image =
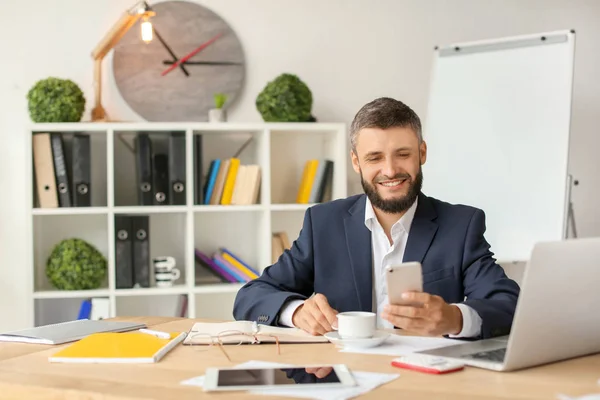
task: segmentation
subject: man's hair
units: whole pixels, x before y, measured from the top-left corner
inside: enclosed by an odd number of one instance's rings
[[[422,140],[422,130],[420,118],[410,107],[400,101],[387,97],[380,97],[364,105],[356,114],[350,128],[350,141],[352,150],[356,152],[356,146],[359,130],[366,128],[374,128],[387,129],[393,127],[410,127],[416,134],[421,144]]]

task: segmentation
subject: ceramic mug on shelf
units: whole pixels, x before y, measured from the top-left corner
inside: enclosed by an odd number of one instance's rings
[[[181,273],[176,267],[176,262],[174,258],[169,256],[164,257],[157,257],[153,258],[154,271],[154,275],[155,281],[157,287],[168,287],[172,286],[175,281],[180,277]]]

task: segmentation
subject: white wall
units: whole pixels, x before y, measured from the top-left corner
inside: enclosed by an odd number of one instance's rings
[[[600,148],[600,139],[595,122],[600,110],[600,80],[596,77],[600,67],[597,39],[600,35],[600,2],[593,0],[432,0],[428,1],[372,0],[252,0],[201,1],[225,18],[235,29],[242,41],[248,61],[246,87],[239,101],[229,112],[230,121],[260,121],[253,100],[266,82],[283,72],[296,73],[311,87],[315,99],[313,112],[320,121],[341,121],[349,123],[360,106],[378,96],[391,96],[407,102],[425,119],[425,114],[432,49],[436,44],[570,28],[577,30],[571,171],[581,182],[574,192],[575,210],[580,236],[600,235],[600,211],[596,206],[600,191],[600,159],[594,156]],[[0,308],[0,331],[23,326],[27,309],[26,287],[30,285],[20,261],[25,255],[27,210],[26,185],[30,184],[29,177],[23,175],[26,152],[24,136],[28,118],[25,95],[36,80],[52,75],[72,79],[82,87],[89,102],[84,119],[88,120],[93,98],[91,50],[124,10],[136,2],[124,0],[83,1],[79,0],[29,1],[3,0],[3,11],[0,15],[0,33],[3,55],[0,65],[0,180],[4,194],[0,199]],[[140,120],[119,96],[110,75],[110,54],[105,60],[103,102],[111,117],[122,120]],[[360,186],[351,170],[351,192],[359,192]]]

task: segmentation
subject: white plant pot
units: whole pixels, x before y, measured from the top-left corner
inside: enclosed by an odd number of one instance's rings
[[[209,112],[209,122],[226,122],[227,117],[226,115],[226,111],[223,109],[210,109]]]

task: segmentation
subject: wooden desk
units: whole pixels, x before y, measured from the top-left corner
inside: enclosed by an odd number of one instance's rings
[[[204,374],[205,369],[210,366],[228,367],[251,360],[256,360],[296,364],[305,363],[344,363],[354,370],[393,373],[400,373],[399,378],[365,395],[365,399],[493,399],[555,399],[558,393],[574,396],[600,392],[600,354],[510,373],[502,373],[473,368],[447,375],[431,375],[390,367],[391,356],[371,356],[339,352],[333,344],[281,345],[281,355],[277,355],[274,345],[246,345],[226,348],[233,362],[228,361],[218,348],[178,346],[156,364],[50,364],[47,358],[63,346],[32,345],[31,351],[23,351],[25,344],[4,344],[0,351],[13,354],[0,360],[0,398],[71,399],[195,399],[207,398],[240,399],[255,399],[259,396],[242,393],[205,393],[199,388],[180,385],[180,381]],[[161,323],[156,318],[143,319],[155,329],[187,331],[196,320],[178,318],[170,318]]]

